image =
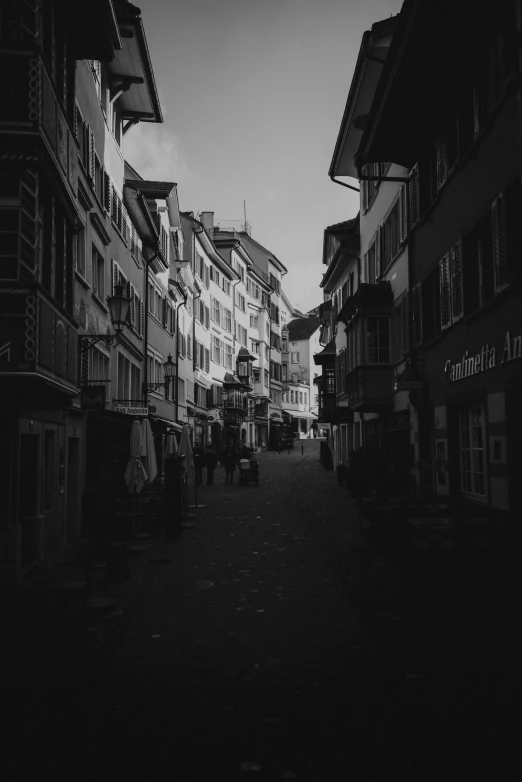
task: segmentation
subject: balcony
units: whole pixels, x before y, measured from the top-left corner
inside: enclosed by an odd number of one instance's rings
[[[77,374],[77,327],[74,320],[60,309],[42,288],[35,284],[11,288],[4,284],[0,297],[0,318],[3,324],[0,352],[0,372],[1,382],[19,393],[19,399],[27,394],[35,405],[35,400],[42,404],[49,403],[49,392],[55,391],[68,397],[77,396],[76,378]]]
[[[78,171],[78,148],[41,58],[32,53],[4,52],[0,54],[0,66],[4,74],[9,73],[9,78],[3,80],[0,89],[0,130],[13,134],[4,141],[4,150],[21,157],[31,158],[40,152],[35,149],[35,139],[40,142],[52,160],[73,204],[76,198]]]
[[[359,412],[370,412],[379,413],[391,408],[393,400],[393,382],[391,366],[386,365],[367,365],[357,367],[345,376],[345,391],[348,396],[348,406],[353,410]]]
[[[337,407],[336,400],[334,395],[325,395],[321,394],[320,397],[319,412],[318,421],[325,423],[337,423]]]

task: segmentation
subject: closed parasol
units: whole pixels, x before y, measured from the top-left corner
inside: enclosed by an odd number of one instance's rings
[[[164,454],[165,457],[176,456],[178,451],[178,447],[176,437],[174,431],[169,431],[166,436],[166,440]]]
[[[128,487],[129,493],[140,493],[147,479],[147,473],[143,465],[142,459],[145,454],[145,444],[143,439],[141,426],[139,420],[134,420],[131,428],[130,445],[130,453],[129,460],[124,477]]]
[[[145,453],[143,458],[143,462],[148,476],[148,480],[153,481],[157,477],[158,472],[154,440],[149,420],[145,417],[141,423],[141,429],[143,440]]]
[[[187,475],[190,479],[195,477],[195,469],[192,448],[189,436],[189,429],[188,425],[184,425],[182,430],[178,454],[186,456],[184,464]]]

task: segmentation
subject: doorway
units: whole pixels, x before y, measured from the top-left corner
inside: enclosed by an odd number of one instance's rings
[[[20,438],[20,448],[18,502],[18,517],[22,527],[21,534],[21,566],[25,567],[37,561],[38,555],[38,533],[39,489],[40,485],[39,474],[39,464],[40,436],[36,434],[29,434],[21,433]]]

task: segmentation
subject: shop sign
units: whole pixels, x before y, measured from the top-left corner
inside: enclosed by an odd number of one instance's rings
[[[447,382],[450,383],[493,369],[497,366],[496,359],[496,350],[494,346],[490,347],[488,342],[481,347],[481,351],[475,355],[470,355],[467,349],[461,360],[462,361],[453,364],[450,359],[446,361],[444,369]],[[508,330],[505,337],[502,349],[500,364],[505,364],[518,359],[522,359],[522,335],[513,338]]]
[[[140,416],[146,416],[150,413],[148,407],[142,407],[120,406],[115,406],[114,411],[118,413],[122,413],[127,415]]]

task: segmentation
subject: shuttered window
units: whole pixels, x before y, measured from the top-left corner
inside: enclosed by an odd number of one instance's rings
[[[461,245],[460,242],[452,247],[450,253],[451,279],[452,315],[452,320],[454,321],[462,316],[463,312],[463,290],[462,267],[462,258]]]
[[[400,194],[400,243],[404,242],[407,236],[408,220],[407,189],[407,185],[405,184],[401,187]]]
[[[419,188],[418,169],[416,165],[412,171],[409,183],[409,192],[408,215],[410,228],[414,226],[419,220]]]
[[[492,228],[493,248],[494,268],[495,290],[497,292],[503,288],[507,283],[506,233],[505,218],[505,205],[503,197],[501,193],[493,202],[491,210],[492,212]]]
[[[442,329],[449,327],[452,321],[451,314],[451,289],[450,266],[450,259],[448,253],[439,262],[440,303],[440,320]]]

